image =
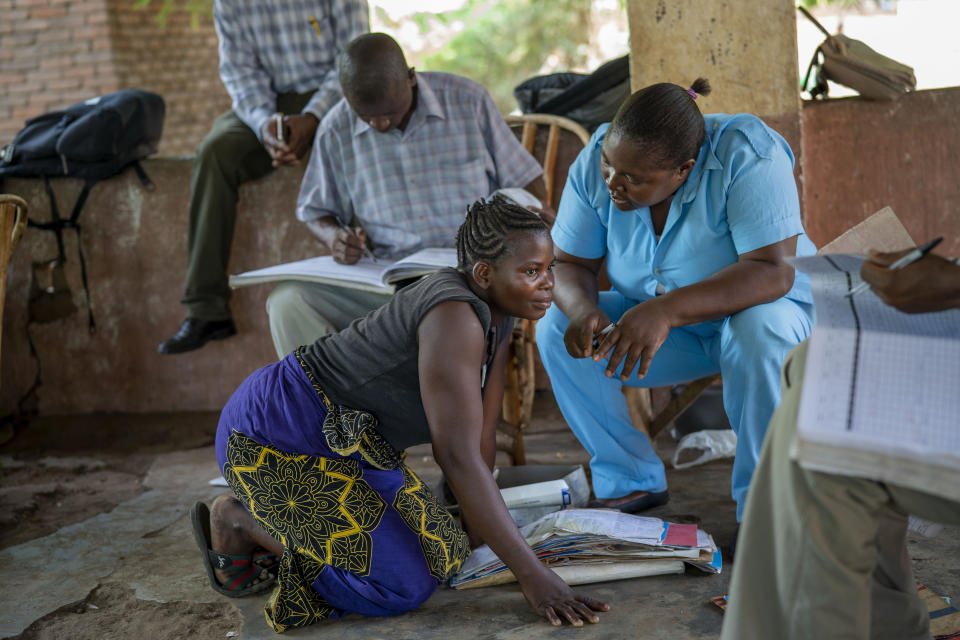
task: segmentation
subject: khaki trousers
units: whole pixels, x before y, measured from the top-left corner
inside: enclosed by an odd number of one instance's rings
[[[231,318],[227,269],[234,230],[239,187],[242,183],[264,176],[272,170],[271,158],[254,132],[231,110],[217,118],[210,132],[198,148],[193,166],[187,250],[187,268],[185,288],[181,303],[186,307],[186,316],[209,320],[223,320]],[[277,99],[277,110],[284,113],[299,114],[309,101],[313,92],[302,94],[280,94]],[[276,214],[293,216],[293,211]]]
[[[906,547],[907,513],[940,523],[960,524],[960,504],[919,492],[868,480],[803,470],[788,454],[794,437],[807,345],[804,341],[787,355],[781,377],[782,400],[773,417],[750,489],[739,539],[721,640],[820,640],[862,640],[869,639],[909,640],[930,638],[928,613],[917,592]]]
[[[271,334],[278,357],[282,358],[299,346],[312,343],[325,334],[340,331],[353,321],[386,304],[393,296],[322,284],[294,281],[280,282],[267,298],[266,307],[269,318]]]

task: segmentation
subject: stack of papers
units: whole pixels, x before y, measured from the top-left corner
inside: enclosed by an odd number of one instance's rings
[[[632,515],[605,509],[569,509],[551,513],[520,529],[521,533],[541,561],[552,569],[569,584],[582,584],[644,576],[683,572],[686,563],[709,573],[720,573],[722,566],[720,553],[711,536],[694,525],[668,523],[656,518]],[[515,582],[515,576],[485,544],[475,549],[458,574],[451,579],[451,585],[458,590]]]

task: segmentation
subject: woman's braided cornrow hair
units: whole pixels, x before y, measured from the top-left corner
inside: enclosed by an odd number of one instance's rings
[[[458,230],[456,242],[459,271],[468,273],[479,260],[493,264],[507,251],[506,239],[512,232],[523,231],[548,232],[547,226],[535,212],[510,202],[498,195],[489,201],[479,200],[469,207],[464,221]]]

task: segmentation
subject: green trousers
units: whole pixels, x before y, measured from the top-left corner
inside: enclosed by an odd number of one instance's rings
[[[272,170],[271,158],[254,132],[231,110],[217,118],[210,132],[197,149],[191,181],[190,215],[187,246],[188,254],[185,289],[181,302],[185,307],[187,316],[207,320],[223,320],[231,318],[227,270],[235,224],[239,188],[242,183],[262,177]],[[292,114],[300,113],[314,92],[303,94],[283,93],[277,97],[277,111]]]
[[[773,416],[750,488],[733,568],[728,607],[724,617],[722,640],[868,640],[917,640],[930,638],[928,611],[918,595],[906,544],[908,514],[947,524],[960,524],[960,504],[939,497],[869,480],[806,470],[789,456],[794,438],[807,351],[806,341],[788,353],[781,377],[782,401]]]

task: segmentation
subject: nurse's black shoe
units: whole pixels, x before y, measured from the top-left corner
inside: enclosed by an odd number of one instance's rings
[[[638,492],[640,495],[632,500],[615,506],[609,505],[597,500],[588,504],[588,508],[606,508],[615,509],[625,513],[635,513],[659,506],[665,505],[669,500],[669,496],[668,491],[652,493],[648,492]]]
[[[183,353],[198,349],[211,340],[225,339],[236,334],[236,328],[232,319],[211,321],[198,318],[186,318],[173,336],[158,346],[158,353],[167,355]]]

